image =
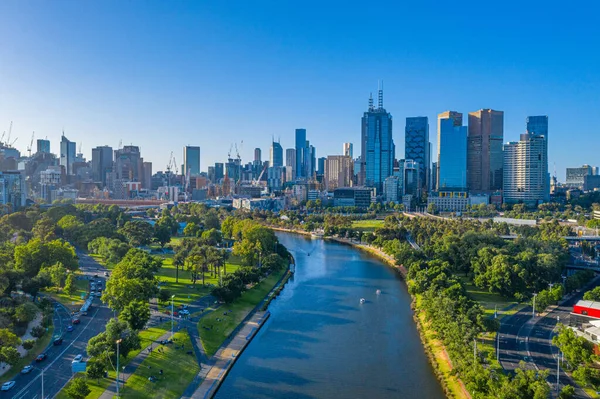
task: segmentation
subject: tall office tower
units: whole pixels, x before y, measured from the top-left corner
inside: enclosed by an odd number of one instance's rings
[[[100,146],[92,149],[92,177],[95,182],[101,182],[102,187],[105,187],[107,184],[107,173],[112,172],[113,168],[113,151],[112,147],[108,146]]]
[[[324,168],[324,179],[325,187],[328,191],[332,191],[337,188],[346,187],[351,187],[353,171],[353,161],[350,156],[340,155],[331,155],[326,158]]]
[[[307,178],[306,171],[306,164],[307,152],[308,150],[306,144],[306,129],[296,129],[295,134],[296,165],[296,178]]]
[[[438,115],[438,135],[437,146],[438,150],[437,161],[437,177],[436,186],[439,191],[465,191],[467,186],[467,127],[462,125],[463,117],[462,113],[451,111],[446,111]]]
[[[143,178],[141,179],[142,187],[142,188],[150,190],[152,185],[152,162],[143,162],[142,164],[143,174]]]
[[[76,143],[70,141],[65,137],[63,132],[60,145],[60,165],[64,167],[67,175],[71,175],[73,171],[73,163],[75,162],[76,154]]]
[[[438,165],[437,161],[432,163],[431,172],[430,187],[430,191],[437,191],[438,189],[437,183],[438,179],[437,180],[438,172]]]
[[[392,116],[383,108],[383,89],[380,88],[378,94],[378,107],[374,108],[372,95],[370,98],[368,111],[363,114],[362,121],[361,144],[361,166],[359,180],[359,184],[369,187],[375,187],[378,194],[382,191],[384,179],[392,175],[395,148],[392,136]]]
[[[309,157],[307,161],[307,174],[309,178],[313,178],[316,173],[317,164],[316,153],[316,149],[314,146],[310,145],[308,141],[307,142],[307,147],[309,150]]]
[[[403,195],[411,195],[414,197],[419,196],[421,184],[420,179],[420,166],[417,161],[411,160],[406,160],[402,163],[403,169],[403,176],[402,180],[403,188]]]
[[[347,142],[343,144],[343,155],[346,156],[350,156],[352,159],[353,157],[353,144],[348,142]]]
[[[548,140],[548,116],[528,116],[526,119],[526,132],[529,134],[544,135]]]
[[[467,143],[467,184],[469,191],[478,192],[491,192],[502,189],[503,179],[503,111],[497,111],[489,109],[483,109],[478,111],[469,113],[468,122],[469,120]]]
[[[430,173],[430,158],[429,128],[428,117],[407,117],[405,131],[405,159],[417,161],[420,168],[419,175],[419,181],[421,185],[420,189],[422,194],[427,190]]]
[[[596,168],[586,164],[585,164],[580,167],[574,168],[566,168],[566,184],[567,186],[580,188],[584,186],[585,176],[596,175]]]
[[[273,141],[270,150],[270,167],[282,167],[283,165],[283,149],[280,143],[278,142]]]
[[[217,182],[224,178],[224,164],[222,163],[215,163],[214,168],[214,176],[215,182]]]
[[[184,159],[184,169],[181,173],[185,176],[193,176],[195,177],[200,175],[200,146],[185,146],[183,155]]]
[[[50,153],[50,141],[46,139],[38,139],[37,142],[37,153]]]
[[[125,146],[121,149],[115,150],[114,169],[116,175],[116,179],[121,179],[131,181],[139,181],[142,174],[142,168],[143,168],[140,151],[138,146]]]
[[[257,163],[261,163],[262,165],[261,154],[262,153],[260,148],[255,148],[254,151],[254,162]]]
[[[207,176],[208,180],[212,183],[216,183],[215,178],[215,166],[210,166],[208,167]]]
[[[516,142],[510,142],[504,145],[504,183],[503,194],[505,203],[524,203],[528,205],[536,206],[540,203],[545,202],[549,200],[549,181],[547,151],[547,138],[544,134],[526,133],[520,136],[520,141]]]
[[[317,175],[324,175],[326,172],[325,168],[326,162],[327,157],[319,157],[317,161]]]
[[[286,180],[289,181],[294,180],[296,177],[295,170],[296,172],[296,150],[293,148],[288,148],[290,149],[286,149]]]

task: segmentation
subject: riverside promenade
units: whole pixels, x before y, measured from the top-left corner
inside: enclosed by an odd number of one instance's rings
[[[192,399],[209,399],[213,397],[229,371],[237,359],[270,315],[270,312],[257,311],[245,324],[227,346],[220,348],[211,360],[212,365],[209,370],[202,371],[207,374],[201,384],[191,396]]]

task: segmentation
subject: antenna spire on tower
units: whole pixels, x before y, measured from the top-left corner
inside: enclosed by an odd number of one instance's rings
[[[370,93],[369,102],[369,110],[372,110],[373,108],[373,99],[372,92]]]
[[[380,81],[379,85],[378,96],[378,107],[379,109],[383,109],[383,81]]]

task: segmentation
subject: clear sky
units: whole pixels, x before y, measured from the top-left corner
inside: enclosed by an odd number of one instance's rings
[[[554,1],[464,1],[455,3],[428,1],[329,2],[319,1],[152,1],[148,0],[54,1],[1,0],[0,5],[0,131],[7,130],[12,119],[16,146],[24,152],[34,130],[37,138],[49,137],[53,151],[58,152],[62,128],[69,139],[83,144],[84,156],[91,157],[91,147],[107,144],[116,148],[118,143],[140,145],[144,159],[152,161],[154,171],[165,169],[171,150],[182,164],[182,145],[200,145],[202,170],[217,161],[224,161],[231,143],[237,142],[244,162],[252,160],[254,147],[261,147],[267,159],[271,137],[280,138],[283,149],[293,147],[295,128],[304,127],[319,156],[341,153],[343,141],[354,142],[355,155],[359,153],[360,123],[370,92],[376,92],[378,79],[384,79],[384,105],[393,116],[398,159],[404,156],[404,128],[406,116],[428,116],[435,155],[437,113],[450,109],[465,113],[487,107],[505,111],[505,141],[517,140],[528,115],[549,115],[549,170],[556,164],[559,179],[564,179],[565,166],[600,165],[598,140],[600,111],[600,3],[589,1],[567,3]]]

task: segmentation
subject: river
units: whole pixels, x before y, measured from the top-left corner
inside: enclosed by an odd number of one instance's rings
[[[269,307],[271,316],[239,358],[216,395],[216,399],[271,398],[299,399],[318,398],[328,399],[363,398],[403,398],[436,399],[445,397],[424,352],[412,316],[410,305],[411,298],[396,272],[378,260],[356,249],[340,244],[287,233],[278,233],[279,240],[293,253],[296,260],[296,272],[281,294]],[[364,305],[359,303],[360,298],[366,298]],[[382,294],[375,294],[378,288]]]

